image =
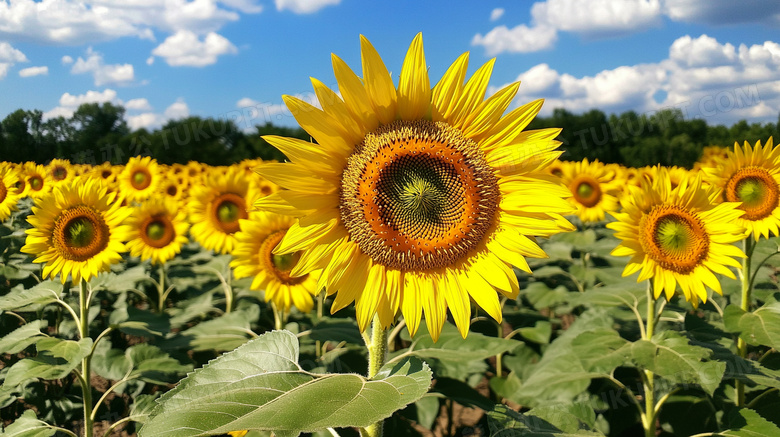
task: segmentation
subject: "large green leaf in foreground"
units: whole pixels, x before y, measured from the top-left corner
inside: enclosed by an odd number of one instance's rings
[[[296,436],[300,432],[320,430],[330,427],[365,427],[389,416],[395,411],[421,398],[429,390],[432,374],[427,365],[418,359],[410,358],[383,367],[377,375],[370,380],[355,374],[314,374],[304,371],[298,364],[299,345],[296,336],[288,331],[271,331],[216,359],[182,380],[176,388],[162,396],[139,433],[141,437],[178,437],[215,435],[243,429],[273,430],[278,436]]]

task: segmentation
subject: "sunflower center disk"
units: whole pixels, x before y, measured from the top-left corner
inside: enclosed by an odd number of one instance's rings
[[[759,167],[745,167],[736,172],[726,184],[725,195],[727,201],[743,202],[740,208],[745,211],[744,219],[753,221],[760,220],[771,215],[773,210],[778,207],[780,199],[780,190],[777,183],[768,171]]]
[[[52,173],[54,179],[58,181],[61,180],[65,179],[67,176],[67,170],[66,168],[57,166],[59,167],[54,168],[53,172]]]
[[[8,191],[7,188],[4,183],[0,180],[0,202],[3,202],[7,196]]]
[[[104,250],[108,245],[110,230],[101,214],[89,207],[83,205],[79,205],[63,211],[55,221],[52,240],[54,246],[63,258],[74,261],[86,261]]]
[[[589,208],[596,206],[601,200],[602,194],[600,187],[599,182],[591,177],[586,175],[582,175],[577,177],[571,182],[570,189],[576,201],[586,207]]]
[[[709,237],[700,219],[690,212],[676,206],[657,206],[643,219],[640,225],[641,230],[640,243],[645,251],[662,268],[684,274],[690,273],[708,256],[709,246]]]
[[[140,169],[135,171],[132,175],[132,185],[135,189],[140,190],[146,189],[151,183],[151,175],[144,169]]]
[[[287,285],[295,285],[304,281],[308,275],[304,275],[299,277],[291,277],[290,272],[300,258],[301,253],[297,252],[281,255],[273,254],[273,250],[278,244],[286,233],[286,229],[272,233],[262,242],[259,252],[259,257],[265,271],[274,275],[278,281]]]
[[[417,120],[393,122],[368,135],[349,158],[343,175],[340,207],[341,217],[353,241],[375,262],[400,270],[425,270],[451,265],[478,246],[493,223],[500,196],[496,177],[476,144],[445,123]]]
[[[230,234],[234,233],[240,230],[240,226],[239,219],[245,219],[249,216],[246,210],[246,203],[242,196],[231,193],[223,193],[216,198],[213,202],[213,216],[218,227],[224,232]]]
[[[167,246],[175,237],[175,230],[169,218],[163,214],[149,217],[142,226],[143,231],[140,235],[146,245],[156,248],[161,248]]]
[[[37,176],[36,176],[29,178],[29,182],[31,187],[34,191],[39,191],[43,186],[43,182],[41,178]]]

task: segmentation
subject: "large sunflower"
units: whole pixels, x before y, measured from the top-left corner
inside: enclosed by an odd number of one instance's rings
[[[268,135],[264,139],[282,151],[292,162],[265,164],[257,169],[262,175],[286,189],[257,201],[258,208],[298,217],[277,248],[279,254],[302,251],[301,259],[291,273],[295,276],[322,269],[321,284],[336,295],[331,311],[339,310],[354,301],[361,331],[377,313],[382,326],[389,326],[400,309],[412,335],[417,331],[423,312],[431,335],[437,339],[449,309],[463,337],[469,330],[471,299],[499,322],[502,316],[497,292],[514,299],[519,287],[512,265],[529,270],[524,256],[546,257],[533,238],[573,229],[561,215],[573,212],[566,199],[570,192],[542,170],[559,155],[558,129],[522,131],[542,107],[539,99],[505,114],[520,84],[512,84],[484,100],[494,61],[487,62],[465,83],[469,53],[458,58],[431,90],[421,35],[416,36],[407,52],[396,88],[381,58],[367,39],[361,37],[362,80],[339,58],[333,55],[333,66],[341,97],[314,78],[313,85],[322,110],[291,96],[283,96],[287,106],[317,143]]]
[[[736,278],[728,266],[739,268],[741,264],[733,257],[744,257],[742,251],[732,244],[744,237],[744,228],[736,222],[743,213],[735,202],[715,203],[718,192],[710,187],[703,186],[701,177],[683,179],[678,187],[673,190],[668,172],[664,169],[659,169],[654,181],[644,180],[641,189],[634,188],[633,193],[624,200],[622,213],[611,213],[618,221],[606,225],[616,231],[615,236],[623,241],[611,253],[615,256],[631,256],[622,276],[627,276],[639,271],[638,281],[653,279],[654,291],[656,299],[664,291],[668,300],[672,297],[678,284],[685,298],[695,304],[700,300],[706,302],[708,296],[704,285],[721,294],[721,286],[714,273]]]
[[[181,247],[188,242],[187,232],[189,225],[186,220],[186,213],[175,200],[160,198],[154,198],[146,201],[141,205],[135,208],[135,212],[126,222],[129,227],[129,233],[127,246],[132,256],[137,256],[144,260],[151,260],[152,264],[159,264],[164,263],[172,258],[181,251]]]
[[[149,157],[142,157],[139,156],[130,158],[123,171],[119,174],[118,179],[122,195],[130,201],[134,201],[141,202],[149,198],[152,194],[156,192],[161,181],[161,173],[157,161]]]
[[[777,236],[780,223],[780,148],[773,147],[773,139],[770,137],[763,147],[759,140],[753,149],[746,141],[743,148],[736,144],[733,152],[728,150],[728,158],[716,167],[710,167],[703,169],[710,183],[722,191],[722,201],[741,202],[740,208],[746,213],[737,220],[758,241],[760,236],[767,238],[770,233]]]
[[[576,215],[584,222],[597,222],[605,219],[605,213],[619,209],[617,194],[621,191],[622,187],[614,172],[597,160],[590,162],[586,158],[582,161],[570,163],[562,168],[563,173],[561,177],[563,183],[568,187],[572,194],[569,201],[576,210]]]
[[[20,174],[15,168],[9,165],[4,166],[0,166],[0,222],[6,220],[17,207],[17,203],[22,194],[17,190],[17,185],[20,179]]]
[[[233,259],[229,265],[234,269],[235,278],[254,277],[250,287],[254,290],[265,290],[265,300],[273,302],[281,311],[289,312],[293,305],[300,311],[305,313],[311,311],[313,304],[313,295],[317,291],[318,275],[314,274],[292,277],[289,273],[301,255],[298,251],[278,256],[272,252],[294,221],[292,217],[262,212],[255,212],[247,219],[241,219],[241,231],[236,234],[237,242],[235,248],[232,252]]]
[[[240,219],[248,219],[248,206],[247,197],[250,185],[244,176],[243,171],[235,167],[222,169],[215,168],[207,172],[203,185],[196,185],[192,188],[189,204],[189,219],[192,224],[190,232],[194,239],[205,248],[220,253],[228,253],[232,251],[236,243],[236,234],[240,229]]]
[[[64,284],[70,274],[74,283],[78,283],[81,279],[88,280],[102,271],[108,271],[111,264],[121,260],[120,253],[127,250],[122,242],[126,240],[128,228],[122,223],[132,211],[128,208],[119,206],[114,200],[116,195],[110,192],[96,179],[80,179],[71,184],[56,186],[53,192],[39,199],[32,209],[33,214],[27,220],[33,227],[27,230],[26,244],[22,247],[21,251],[35,256],[34,262],[45,263],[43,270],[43,277],[61,275],[61,280]]]

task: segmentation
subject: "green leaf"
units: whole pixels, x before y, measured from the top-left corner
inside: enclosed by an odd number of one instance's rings
[[[413,358],[384,366],[375,377],[370,380],[355,374],[314,374],[303,371],[298,364],[299,345],[295,335],[287,331],[271,331],[216,359],[181,381],[178,386],[161,397],[152,415],[140,431],[139,436],[175,436],[180,437],[210,435],[245,429],[273,430],[277,435],[291,435],[333,427],[364,427],[390,416],[395,411],[419,399],[429,390],[432,374],[426,364]],[[301,414],[301,407],[305,405],[305,414]]]
[[[589,290],[572,299],[572,304],[577,305],[583,305],[609,307],[625,306],[631,308],[638,308],[641,302],[645,301],[646,288],[646,284],[637,284],[634,280],[615,285],[610,285]]]
[[[63,378],[79,365],[81,360],[91,352],[92,338],[86,338],[79,341],[64,340],[56,338],[45,338],[37,342],[38,355],[34,358],[24,359],[16,363],[9,370],[4,385],[15,386],[27,379],[36,378],[51,380]]]
[[[21,285],[13,288],[8,294],[0,297],[0,309],[11,311],[37,311],[44,306],[57,301],[64,288],[61,282],[49,280],[40,283],[28,289],[24,289]]]
[[[49,437],[54,435],[57,432],[46,423],[37,419],[35,412],[31,410],[26,410],[19,418],[7,427],[6,427],[4,431],[0,431],[0,435],[11,437]]]
[[[183,374],[192,370],[192,366],[183,364],[173,358],[156,346],[145,343],[141,343],[128,348],[125,354],[128,360],[134,366],[129,378],[136,378],[148,382],[158,384],[166,384],[171,381],[169,376]]]
[[[732,429],[717,433],[717,435],[732,437],[763,437],[780,435],[780,429],[773,423],[768,421],[762,417],[756,412],[750,409],[739,409],[738,415],[734,412],[728,417],[729,421],[728,426]]]
[[[541,408],[535,408],[525,413],[519,413],[503,405],[496,405],[492,411],[488,412],[488,423],[492,437],[548,437],[557,436],[564,437],[587,436],[603,436],[603,434],[593,430],[587,422],[592,417],[595,422],[595,414],[591,408],[582,404],[565,404],[560,406]],[[581,411],[582,407],[590,409],[590,413]]]
[[[449,323],[445,323],[437,342],[434,341],[424,326],[420,328],[408,350],[402,352],[405,356],[412,355],[423,359],[432,358],[448,362],[456,362],[460,363],[486,359],[501,353],[508,352],[523,345],[521,341],[486,336],[477,332],[470,332],[465,340],[460,334],[456,327]]]
[[[139,309],[132,306],[127,306],[113,311],[110,316],[109,321],[112,325],[116,325],[120,331],[130,335],[143,336],[147,337],[152,336],[162,336],[170,331],[170,324],[169,320],[166,316]]]
[[[776,349],[780,349],[780,302],[771,302],[752,312],[746,312],[736,305],[730,305],[725,308],[723,316],[726,330],[730,332],[739,332],[740,337],[746,342],[751,345],[762,345],[771,347]]]
[[[528,327],[520,328],[518,332],[525,339],[532,342],[540,344],[547,344],[550,342],[550,338],[552,334],[552,324],[548,321],[539,319],[533,327]]]
[[[416,402],[415,405],[417,416],[417,421],[424,429],[432,429],[434,423],[439,414],[440,408],[439,398],[432,396],[424,396]]]
[[[15,354],[23,350],[29,346],[48,336],[42,334],[41,329],[47,326],[46,320],[35,320],[18,328],[0,339],[0,354],[8,353],[9,354]]]
[[[223,351],[233,350],[250,340],[251,324],[259,318],[259,307],[253,306],[248,311],[235,311],[217,318],[203,322],[181,333],[184,338],[191,338],[190,347],[196,351],[210,350]]]
[[[323,318],[314,325],[309,336],[312,340],[319,341],[333,341],[337,342],[345,341],[350,344],[356,344],[363,345],[364,343],[356,322],[352,319],[335,319]]]
[[[138,265],[138,266],[127,269],[118,274],[112,272],[99,275],[90,281],[91,288],[95,291],[102,289],[115,293],[121,292],[135,288],[137,283],[144,280],[148,280],[149,276],[144,265]]]
[[[699,384],[710,396],[718,387],[723,377],[726,367],[726,363],[715,361],[703,361],[711,356],[711,351],[706,348],[689,344],[688,339],[670,331],[666,331],[662,335],[654,337],[652,341],[640,340],[631,345],[631,359],[638,367],[652,371],[657,375],[673,383],[682,384]]]
[[[432,390],[434,392],[440,393],[448,399],[453,400],[467,407],[475,407],[480,408],[486,411],[490,411],[493,407],[494,403],[467,384],[458,380],[450,378],[443,378],[437,377],[436,382]]]

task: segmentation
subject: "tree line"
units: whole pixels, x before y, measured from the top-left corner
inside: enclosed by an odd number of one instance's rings
[[[213,165],[228,165],[246,158],[285,160],[284,155],[262,139],[262,135],[277,135],[312,140],[302,128],[277,126],[267,122],[248,132],[242,130],[230,119],[192,116],[168,122],[160,128],[131,130],[125,119],[125,109],[121,106],[108,102],[83,104],[68,118],[61,116],[44,120],[42,111],[18,109],[0,122],[0,161],[46,163],[55,158],[69,159],[72,163],[97,164],[104,162],[123,164],[133,155],[150,155],[163,164],[184,163],[193,160]],[[575,114],[565,109],[555,109],[550,117],[537,117],[527,129],[551,127],[563,128],[558,140],[563,142],[563,160],[597,159],[606,163],[618,163],[635,167],[658,164],[691,167],[707,145],[730,146],[737,142],[765,141],[772,135],[780,142],[780,117],[777,123],[752,123],[742,120],[729,127],[723,125],[709,126],[703,119],[686,119],[679,109],[667,109],[649,114],[639,114],[633,111],[609,115],[596,109],[580,114]]]

